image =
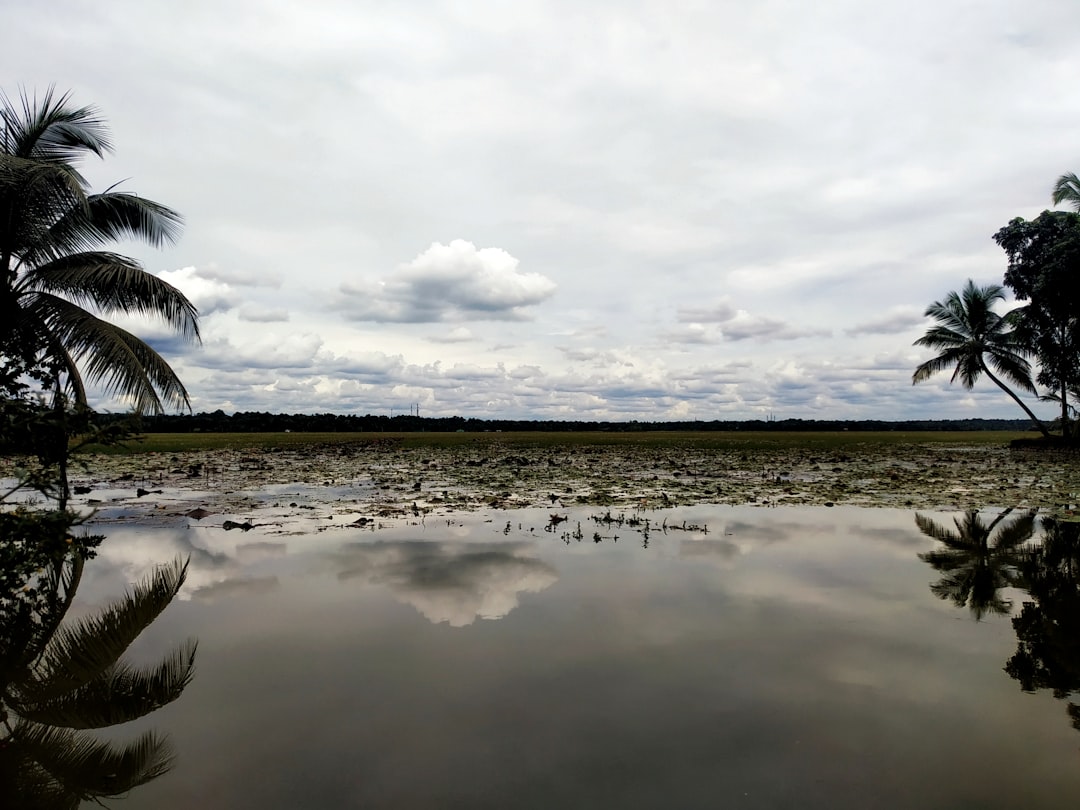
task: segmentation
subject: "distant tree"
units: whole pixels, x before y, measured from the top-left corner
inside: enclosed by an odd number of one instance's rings
[[[931,304],[923,314],[937,322],[914,345],[939,351],[937,356],[919,365],[913,374],[912,383],[917,384],[946,369],[953,368],[951,382],[959,381],[965,389],[971,390],[983,374],[1012,398],[1024,411],[1045,437],[1049,435],[1046,427],[1015,392],[990,371],[990,365],[1003,377],[1023,390],[1034,393],[1030,365],[1027,358],[1031,351],[1017,334],[1010,317],[994,312],[993,305],[1004,300],[1004,291],[1000,285],[977,286],[970,278],[960,292],[950,292],[945,299]]]
[[[1074,211],[1080,211],[1080,180],[1075,173],[1067,173],[1060,176],[1055,183],[1052,194],[1052,202],[1056,205],[1066,202],[1070,204]]]
[[[103,156],[111,149],[105,125],[94,107],[73,107],[67,95],[57,97],[50,88],[40,100],[22,95],[17,103],[0,94],[0,330],[7,339],[45,357],[57,372],[57,380],[79,403],[87,402],[84,378],[129,399],[140,412],[162,412],[166,406],[189,407],[188,392],[165,360],[142,339],[98,316],[113,314],[147,315],[161,319],[183,337],[198,341],[197,310],[179,290],[142,268],[136,260],[105,249],[118,238],[136,238],[157,247],[176,240],[182,220],[174,210],[131,193],[111,189],[93,194],[77,169],[78,160],[87,155]]]
[[[1080,213],[1046,211],[1031,222],[1018,217],[995,234],[994,239],[1008,254],[1009,262],[1004,281],[1019,301],[1027,302],[1014,313],[1018,337],[1035,356],[1039,369],[1037,381],[1052,392],[1050,396],[1060,407],[1063,434],[1069,436],[1069,399],[1072,391],[1080,387]]]

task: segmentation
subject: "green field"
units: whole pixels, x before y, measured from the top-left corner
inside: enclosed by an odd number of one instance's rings
[[[737,449],[746,451],[797,448],[815,449],[891,447],[914,444],[1006,445],[1013,439],[1031,437],[1033,433],[1020,431],[832,432],[731,431],[555,432],[400,433],[147,433],[119,447],[91,447],[90,450],[113,454],[198,451],[202,450],[358,444],[390,441],[414,448],[485,444],[527,447],[623,446]]]

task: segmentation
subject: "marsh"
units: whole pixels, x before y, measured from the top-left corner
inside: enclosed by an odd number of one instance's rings
[[[99,520],[109,539],[89,567],[82,594],[86,609],[158,561],[180,554],[191,558],[188,586],[133,653],[151,656],[175,638],[198,637],[199,669],[183,700],[156,713],[152,724],[170,732],[179,757],[174,771],[131,794],[125,807],[185,808],[197,804],[236,808],[299,807],[792,807],[851,808],[1062,807],[1080,799],[1079,739],[1063,702],[1044,689],[1028,693],[1003,669],[1019,645],[1009,615],[975,616],[930,591],[941,575],[918,556],[939,547],[919,526],[911,509],[794,506],[772,508],[700,504],[666,509],[626,510],[581,506],[553,509],[471,510],[447,515],[374,519],[363,525],[305,515],[279,520],[305,491],[276,492],[242,515],[254,525],[247,531],[225,531],[226,515],[138,522]],[[1018,609],[1026,594],[1007,588],[998,595]],[[919,513],[949,527],[955,512]]]

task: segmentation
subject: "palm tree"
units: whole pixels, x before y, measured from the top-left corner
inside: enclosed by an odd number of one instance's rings
[[[1031,352],[1018,335],[1011,317],[994,312],[993,305],[1005,299],[1003,287],[993,284],[979,287],[970,278],[960,293],[950,292],[943,301],[934,302],[923,313],[938,322],[913,344],[940,351],[937,356],[919,365],[913,374],[912,383],[916,384],[945,369],[955,368],[950,382],[959,381],[965,389],[971,390],[980,376],[984,374],[1011,397],[1025,412],[1045,437],[1049,436],[1048,430],[1016,393],[991,372],[988,363],[1009,381],[1026,391],[1035,392],[1031,377],[1031,367],[1026,358]]]
[[[1064,202],[1068,202],[1074,210],[1080,212],[1080,180],[1075,173],[1067,173],[1060,176],[1057,180],[1052,191],[1052,201],[1054,205],[1059,205]]]
[[[87,154],[101,157],[112,150],[105,125],[94,107],[73,107],[67,94],[57,97],[51,87],[39,101],[23,94],[17,104],[0,93],[0,329],[30,354],[46,358],[54,370],[55,378],[78,403],[86,404],[85,378],[112,393],[129,398],[138,412],[163,412],[166,406],[190,407],[188,392],[165,360],[142,339],[100,317],[118,313],[159,317],[183,338],[199,341],[197,310],[179,290],[143,269],[137,261],[105,249],[115,240],[132,237],[157,247],[176,241],[182,221],[175,211],[151,200],[112,188],[93,194],[76,165]]]
[[[0,804],[22,807],[77,807],[81,801],[120,796],[169,770],[172,757],[167,739],[149,730],[127,744],[95,737],[85,731],[121,724],[144,716],[179,697],[193,675],[195,642],[184,644],[155,666],[134,667],[119,660],[126,649],[175,597],[186,576],[187,563],[179,561],[159,568],[118,602],[73,624],[61,624],[78,586],[83,566],[84,554],[75,549],[47,566],[46,573],[16,592],[0,593],[0,798]]]
[[[1011,610],[1011,602],[999,596],[999,590],[1005,587],[1017,587],[1023,584],[1020,569],[1023,558],[1023,545],[1034,535],[1034,511],[1026,512],[1008,523],[1001,523],[1012,510],[1007,508],[987,524],[976,510],[967,511],[963,517],[954,519],[956,532],[920,514],[915,515],[916,524],[922,533],[942,543],[946,548],[918,554],[919,558],[946,575],[931,585],[931,591],[941,599],[948,600],[958,607],[968,606],[976,620],[980,620],[987,612],[1005,615]]]

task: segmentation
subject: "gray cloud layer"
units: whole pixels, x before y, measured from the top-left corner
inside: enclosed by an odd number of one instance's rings
[[[992,1],[979,6],[891,0],[874,6],[843,0],[812,6],[787,0],[748,4],[546,2],[453,4],[435,1],[377,8],[350,4],[187,3],[182,6],[105,2],[26,7],[0,37],[10,65],[8,94],[53,84],[100,108],[114,130],[117,153],[84,169],[98,189],[114,183],[174,206],[187,217],[186,237],[164,253],[120,245],[189,294],[203,313],[203,347],[170,341],[156,323],[143,329],[189,384],[195,409],[382,412],[415,401],[430,415],[629,419],[782,417],[861,418],[1016,416],[1021,412],[991,386],[964,393],[938,379],[912,389],[910,371],[928,355],[910,346],[924,327],[922,310],[966,279],[1000,281],[1006,262],[989,235],[1014,216],[1034,216],[1047,205],[1055,176],[1074,169],[1080,100],[1073,89],[1080,62],[1073,36],[1080,14],[1073,0]]]

